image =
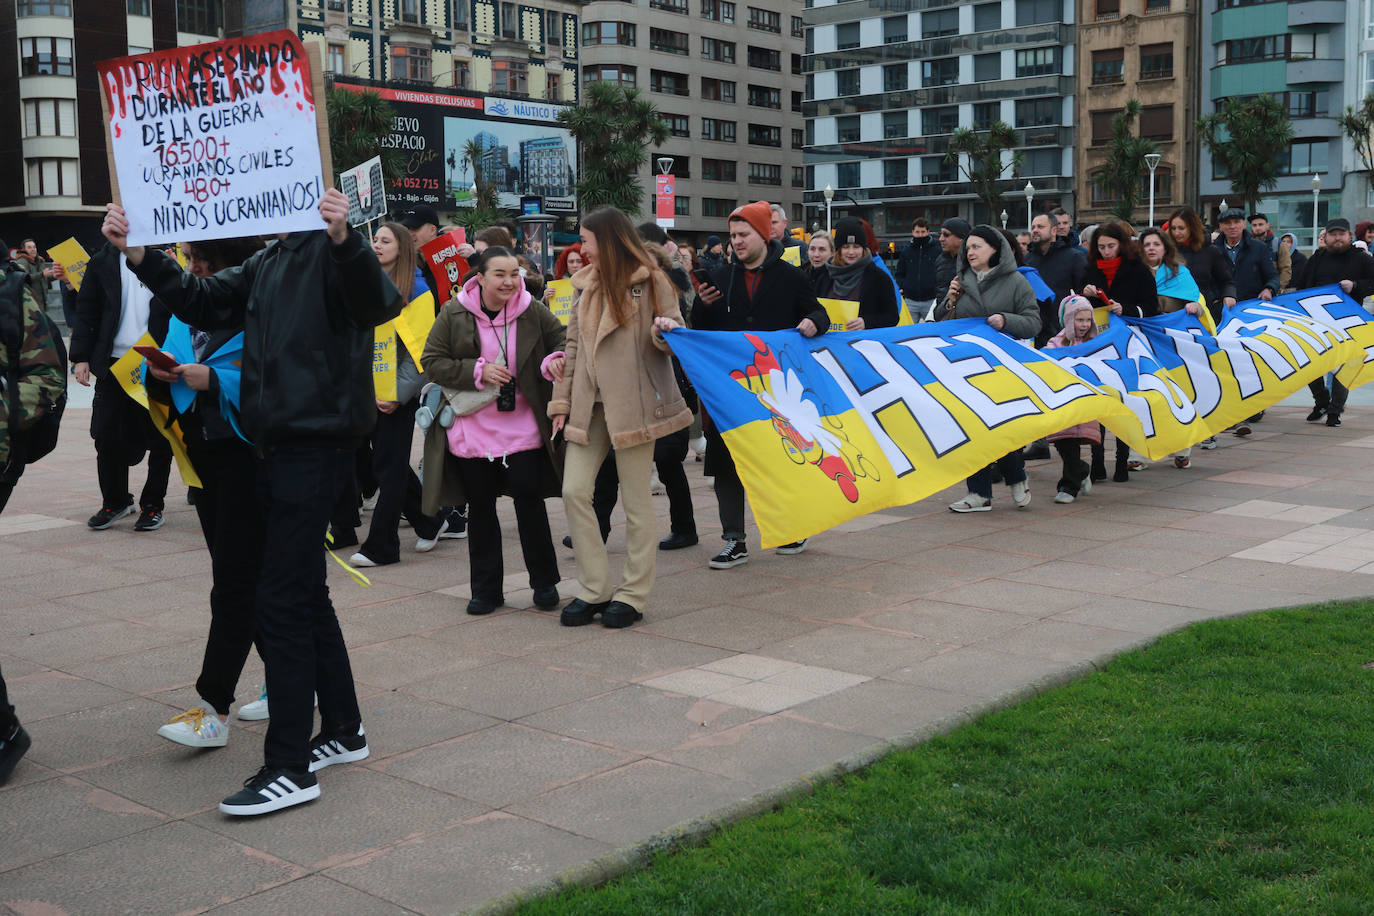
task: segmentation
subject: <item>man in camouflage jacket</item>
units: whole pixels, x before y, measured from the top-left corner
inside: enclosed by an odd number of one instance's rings
[[[0,386],[4,389],[0,401],[0,512],[4,509],[10,493],[23,470],[23,457],[12,453],[11,430],[25,430],[44,415],[65,391],[65,376],[56,344],[35,300],[25,285],[23,272],[12,271],[4,275],[0,291]],[[16,348],[18,352],[18,397],[12,397],[9,388],[11,354]],[[17,415],[11,416],[11,402],[17,403]]]

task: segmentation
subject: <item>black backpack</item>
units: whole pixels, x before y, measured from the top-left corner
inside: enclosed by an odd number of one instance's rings
[[[65,387],[61,396],[33,425],[21,431],[13,426],[13,418],[17,416],[20,354],[19,348],[23,334],[23,298],[25,274],[18,270],[11,270],[5,276],[0,291],[0,307],[11,311],[15,315],[19,334],[16,343],[7,347],[8,376],[6,386],[10,402],[11,427],[9,431],[11,450],[11,461],[29,465],[39,460],[54,450],[58,441],[61,421],[67,402]],[[60,330],[50,316],[40,309],[40,316],[56,346],[64,379],[68,372],[68,355]]]

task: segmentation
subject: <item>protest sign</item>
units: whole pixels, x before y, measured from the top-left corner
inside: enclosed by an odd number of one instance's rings
[[[65,241],[49,248],[48,253],[52,261],[61,264],[66,274],[67,280],[73,288],[79,291],[87,266],[89,255],[81,245],[73,237]]]
[[[829,333],[843,332],[847,321],[858,317],[860,304],[858,301],[826,298],[821,298],[817,301],[826,311],[831,322]]]
[[[546,303],[552,312],[564,325],[568,324],[571,311],[575,302],[576,296],[571,279],[552,280],[547,286]]]
[[[319,229],[323,227],[317,208],[327,186],[327,127],[322,131],[323,105],[315,105],[316,88],[323,88],[313,59],[294,32],[278,31],[108,60],[96,63],[116,197],[125,208],[130,226],[129,243],[139,245]]]
[[[445,303],[459,290],[462,277],[467,273],[469,266],[467,260],[458,254],[458,248],[466,243],[465,230],[460,228],[438,236],[421,247],[421,253],[433,276],[437,287],[433,292],[440,303]]]
[[[348,225],[356,227],[376,220],[386,213],[386,198],[380,157],[375,157],[340,174],[340,187],[349,200]]]

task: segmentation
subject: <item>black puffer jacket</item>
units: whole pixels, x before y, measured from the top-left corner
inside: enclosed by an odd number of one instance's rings
[[[243,325],[245,331],[242,388],[242,419],[245,432],[261,452],[279,446],[352,447],[372,430],[377,420],[372,377],[373,329],[398,315],[405,302],[356,231],[336,246],[324,231],[294,233],[249,258],[244,264],[198,280],[160,252],[150,248],[135,273],[182,321],[207,331]]]
[[[77,297],[77,321],[71,332],[70,363],[88,363],[92,374],[97,376],[106,371],[113,363],[112,353],[114,341],[119,328],[123,305],[119,251],[107,243],[90,258],[82,285]],[[155,297],[150,304],[148,331],[158,343],[165,339],[170,317],[168,309]]]
[[[795,328],[803,319],[810,318],[820,334],[826,332],[830,325],[827,313],[819,304],[808,279],[799,269],[781,260],[782,245],[770,240],[764,262],[757,270],[761,274],[756,294],[752,299],[748,296],[745,267],[737,259],[722,269],[711,272],[711,284],[721,291],[723,298],[711,304],[699,300],[692,314],[693,327],[702,330],[731,330],[768,331]]]
[[[927,301],[936,298],[936,263],[942,251],[937,236],[928,235],[919,240],[914,238],[902,250],[898,258],[896,276],[903,295],[914,300]]]

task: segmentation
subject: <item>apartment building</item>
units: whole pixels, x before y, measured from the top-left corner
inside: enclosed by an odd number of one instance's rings
[[[1094,223],[1111,217],[1116,198],[1101,177],[1101,167],[1109,156],[1113,121],[1131,99],[1141,102],[1141,114],[1132,131],[1155,142],[1161,158],[1153,176],[1157,223],[1175,206],[1196,203],[1198,141],[1193,126],[1198,118],[1198,73],[1197,26],[1202,0],[1079,0],[1077,63],[1080,84],[1077,93],[1077,122],[1084,127],[1078,134],[1075,180],[1079,222]],[[1134,224],[1143,226],[1148,218],[1150,172],[1142,168]]]
[[[611,80],[643,90],[669,125],[671,136],[661,149],[651,149],[651,158],[671,155],[676,183],[675,237],[701,242],[707,235],[723,233],[726,216],[741,202],[764,199],[782,204],[796,221],[802,219],[803,165],[803,0],[697,0],[594,0],[582,6],[581,80]],[[651,206],[653,178],[647,169],[640,174]]]
[[[832,187],[834,214],[851,213],[869,219],[882,239],[899,242],[908,237],[912,220],[920,215],[937,222],[956,215],[982,223],[1001,219],[980,202],[958,166],[945,160],[951,133],[958,128],[985,129],[999,120],[1015,128],[1024,163],[1016,175],[1001,182],[1009,227],[1025,227],[1030,211],[1061,204],[1073,212],[1077,199],[1073,177],[1076,112],[1076,0],[888,0],[881,4],[815,0],[803,16],[807,30],[805,103],[807,223],[825,225],[824,187]]]

